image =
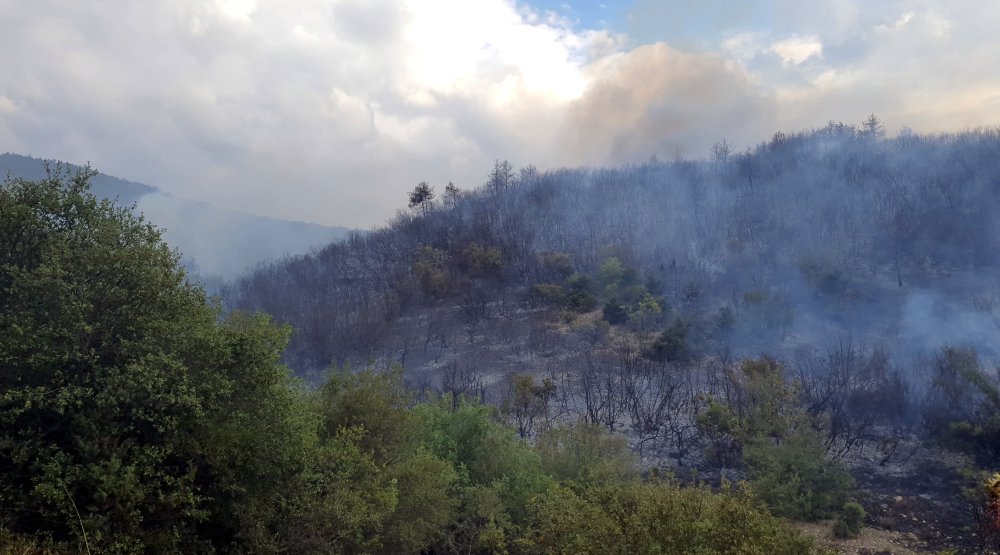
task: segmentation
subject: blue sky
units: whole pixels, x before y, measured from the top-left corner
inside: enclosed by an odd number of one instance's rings
[[[598,1],[582,1],[537,0],[526,3],[540,9],[552,11],[559,14],[569,20],[577,23],[578,27],[594,29],[608,29],[619,32],[625,30],[625,18],[632,2],[617,2],[610,0],[604,2]]]
[[[828,121],[859,122],[872,111],[883,118],[890,133],[905,127],[929,133],[1000,124],[999,2],[915,0],[635,0],[625,2],[474,0],[172,0],[168,2],[81,2],[77,0],[0,0],[0,51],[19,53],[0,59],[0,150],[93,164],[98,170],[154,185],[177,196],[219,203],[248,212],[328,224],[369,228],[394,214],[417,181],[477,187],[497,157],[543,169],[563,166],[619,164],[672,156],[704,157],[713,143],[724,138],[741,150],[777,132],[824,126]],[[535,16],[530,8],[557,12],[569,27]]]
[[[664,41],[678,47],[687,49],[712,48],[718,45],[720,36],[741,31],[764,30],[774,24],[774,4],[767,0],[734,1],[730,0],[651,0],[609,1],[605,2],[584,0],[569,1],[551,0],[534,0],[525,3],[539,9],[553,11],[573,22],[577,28],[604,29],[617,33],[627,33],[632,44],[641,44]]]

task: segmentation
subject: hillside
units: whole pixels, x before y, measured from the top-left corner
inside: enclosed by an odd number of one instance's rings
[[[403,366],[407,385],[420,398],[475,399],[495,406],[497,417],[530,439],[579,420],[623,436],[643,463],[721,483],[748,478],[775,515],[814,522],[843,504],[842,491],[857,483],[860,518],[915,553],[949,548],[978,554],[998,545],[977,472],[991,470],[1000,451],[1000,280],[1000,228],[1000,129],[983,129],[943,135],[886,137],[874,115],[861,126],[838,124],[800,133],[781,133],[745,152],[734,154],[723,140],[706,160],[651,161],[635,166],[538,171],[497,162],[483,187],[468,191],[419,184],[410,195],[410,208],[370,234],[350,236],[313,253],[264,265],[227,286],[222,292],[228,308],[264,312],[294,329],[283,360],[316,384],[328,368]]]
[[[864,129],[841,125],[773,139],[740,156],[717,144],[712,160],[542,173],[497,162],[484,188],[463,192],[449,184],[441,198],[424,182],[409,194],[410,210],[371,234],[355,233],[318,251],[262,265],[223,290],[229,313],[189,279],[154,224],[88,194],[88,173],[3,182],[0,193],[0,298],[0,357],[10,368],[0,375],[0,552],[35,553],[105,552],[486,553],[872,553],[995,553],[1000,545],[1000,415],[1000,376],[996,364],[995,233],[997,132],[985,130],[948,136],[883,139],[871,119]],[[312,383],[294,379],[282,357]]]
[[[550,428],[548,438],[529,443],[511,426],[497,421],[490,407],[464,399],[415,400],[398,371],[333,372],[320,388],[304,388],[279,361],[288,333],[262,315],[221,315],[219,305],[191,282],[157,229],[133,212],[88,194],[88,174],[57,174],[40,181],[8,180],[0,185],[0,285],[0,500],[0,553],[26,555],[100,553],[493,554],[767,553],[793,555],[816,554],[815,543],[785,520],[769,513],[749,489],[690,487],[661,474],[643,475],[624,441],[591,424]]]
[[[149,219],[165,230],[165,240],[184,254],[186,266],[214,289],[225,279],[232,279],[260,262],[303,253],[346,235],[347,229],[278,219],[244,213],[206,203],[178,198],[147,185],[99,173],[91,181],[92,192],[99,198],[116,199],[121,206],[135,205]],[[9,153],[0,154],[0,174],[31,180],[43,179],[46,175],[46,160]],[[72,172],[80,166],[64,164]]]
[[[467,359],[496,370],[550,365],[536,356],[581,351],[581,344],[598,344],[607,333],[599,324],[606,304],[618,315],[609,330],[649,333],[684,330],[684,353],[788,354],[845,339],[882,348],[908,360],[946,344],[975,346],[984,356],[1000,354],[1000,285],[995,278],[1000,242],[995,215],[1000,207],[1000,138],[995,130],[882,139],[880,130],[833,124],[821,130],[777,136],[744,153],[731,153],[725,144],[718,144],[712,160],[645,163],[637,166],[540,172],[498,164],[485,187],[440,197],[399,215],[384,228],[332,244],[315,253],[270,264],[234,282],[226,292],[230,307],[264,311],[296,328],[286,361],[302,372],[321,370],[331,364],[375,359],[402,362],[415,374]]]

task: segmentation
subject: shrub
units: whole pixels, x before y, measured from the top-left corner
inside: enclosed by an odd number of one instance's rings
[[[584,484],[625,480],[636,476],[636,461],[623,437],[610,434],[602,426],[581,422],[573,425],[551,428],[540,434],[535,445],[541,457],[545,471],[558,480],[573,481]]]
[[[590,279],[587,275],[581,274],[575,274],[567,280],[567,306],[571,309],[577,312],[588,312],[594,308],[597,304],[597,300],[592,291],[592,284]]]
[[[759,509],[751,494],[745,490],[714,493],[706,487],[681,487],[673,481],[652,480],[647,482],[629,482],[589,486],[578,493],[566,487],[556,487],[534,500],[531,527],[520,542],[529,553],[573,553],[590,554],[670,553],[727,554],[732,553],[805,554],[811,551],[812,541],[804,537],[789,525]]]
[[[859,536],[866,516],[866,512],[861,505],[855,502],[849,502],[844,505],[833,526],[833,533],[836,538],[855,538]]]
[[[663,332],[656,339],[647,352],[647,357],[653,360],[660,361],[669,361],[673,362],[686,360],[690,353],[687,339],[689,330],[688,326],[685,322],[678,320],[673,323]]]
[[[744,453],[750,472],[754,489],[775,515],[790,519],[810,521],[828,517],[835,508],[841,506],[853,486],[853,480],[847,472],[835,462],[827,460],[821,439],[814,430],[804,429],[789,435],[780,445],[767,441],[756,442],[744,448]]]
[[[604,305],[603,312],[603,319],[612,325],[618,325],[628,321],[628,314],[624,306],[617,301],[617,299],[611,299]]]
[[[828,517],[832,511],[842,506],[853,484],[851,477],[840,465],[827,459],[825,447],[817,429],[820,424],[801,406],[798,387],[786,381],[783,366],[769,357],[743,360],[738,371],[726,372],[731,384],[727,407],[713,402],[699,418],[699,426],[708,433],[715,448],[726,447],[726,434],[739,443],[754,489],[775,515],[793,519],[812,520]]]
[[[546,252],[538,255],[538,261],[542,271],[546,277],[562,280],[567,278],[573,273],[574,265],[570,254],[559,252]]]
[[[567,303],[567,296],[565,291],[562,286],[552,284],[544,283],[542,284],[537,284],[532,287],[530,295],[532,300],[541,305],[553,307],[564,307]]]

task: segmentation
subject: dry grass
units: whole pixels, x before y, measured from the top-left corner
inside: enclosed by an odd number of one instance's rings
[[[858,538],[850,539],[838,539],[833,537],[832,530],[833,520],[814,523],[797,523],[796,527],[807,535],[816,539],[818,546],[837,554],[846,555],[916,555],[938,553],[933,550],[923,550],[904,546],[912,544],[911,540],[904,533],[865,527]]]

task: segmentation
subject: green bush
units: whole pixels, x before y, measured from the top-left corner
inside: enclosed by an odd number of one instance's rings
[[[677,320],[661,333],[646,352],[646,356],[652,360],[676,362],[686,360],[690,355],[690,351],[688,343],[689,326],[681,320]]]
[[[592,311],[597,304],[597,299],[592,291],[592,284],[590,279],[587,275],[581,274],[573,274],[567,281],[566,287],[568,291],[566,299],[568,308],[577,312],[582,313]]]
[[[536,441],[535,446],[541,457],[544,470],[555,479],[563,481],[571,481],[582,484],[623,481],[636,476],[636,460],[623,437],[610,434],[602,426],[581,422],[573,425],[551,428],[540,434]]]
[[[745,446],[744,453],[754,489],[775,515],[790,519],[811,521],[828,517],[835,508],[841,506],[853,487],[853,480],[841,466],[827,459],[821,439],[814,430],[801,430],[789,436],[780,444],[774,444],[766,441]]]
[[[530,295],[532,300],[542,305],[554,307],[562,307],[567,305],[567,296],[563,287],[558,285],[544,283],[534,285],[531,290]]]
[[[744,360],[737,371],[727,372],[731,387],[727,406],[714,402],[699,417],[699,426],[708,433],[717,456],[725,456],[733,439],[741,448],[755,490],[775,515],[796,520],[815,520],[826,517],[843,505],[854,484],[850,476],[838,463],[827,459],[823,440],[817,431],[819,424],[802,406],[796,384],[786,381],[783,365],[768,357]]]
[[[537,259],[542,271],[546,276],[560,280],[566,279],[573,273],[574,265],[570,254],[558,252],[546,252],[538,255]]]
[[[866,512],[861,505],[855,502],[849,502],[844,505],[833,526],[833,533],[836,538],[855,538],[859,536],[866,516]]]
[[[788,524],[759,509],[751,494],[744,490],[715,493],[704,487],[682,487],[674,482],[653,480],[648,482],[630,482],[589,486],[578,493],[566,487],[556,487],[532,501],[533,515],[530,527],[519,542],[528,553],[621,554],[644,553],[696,553],[705,555],[738,553],[781,554],[804,554],[812,552],[812,541],[804,537]]]

